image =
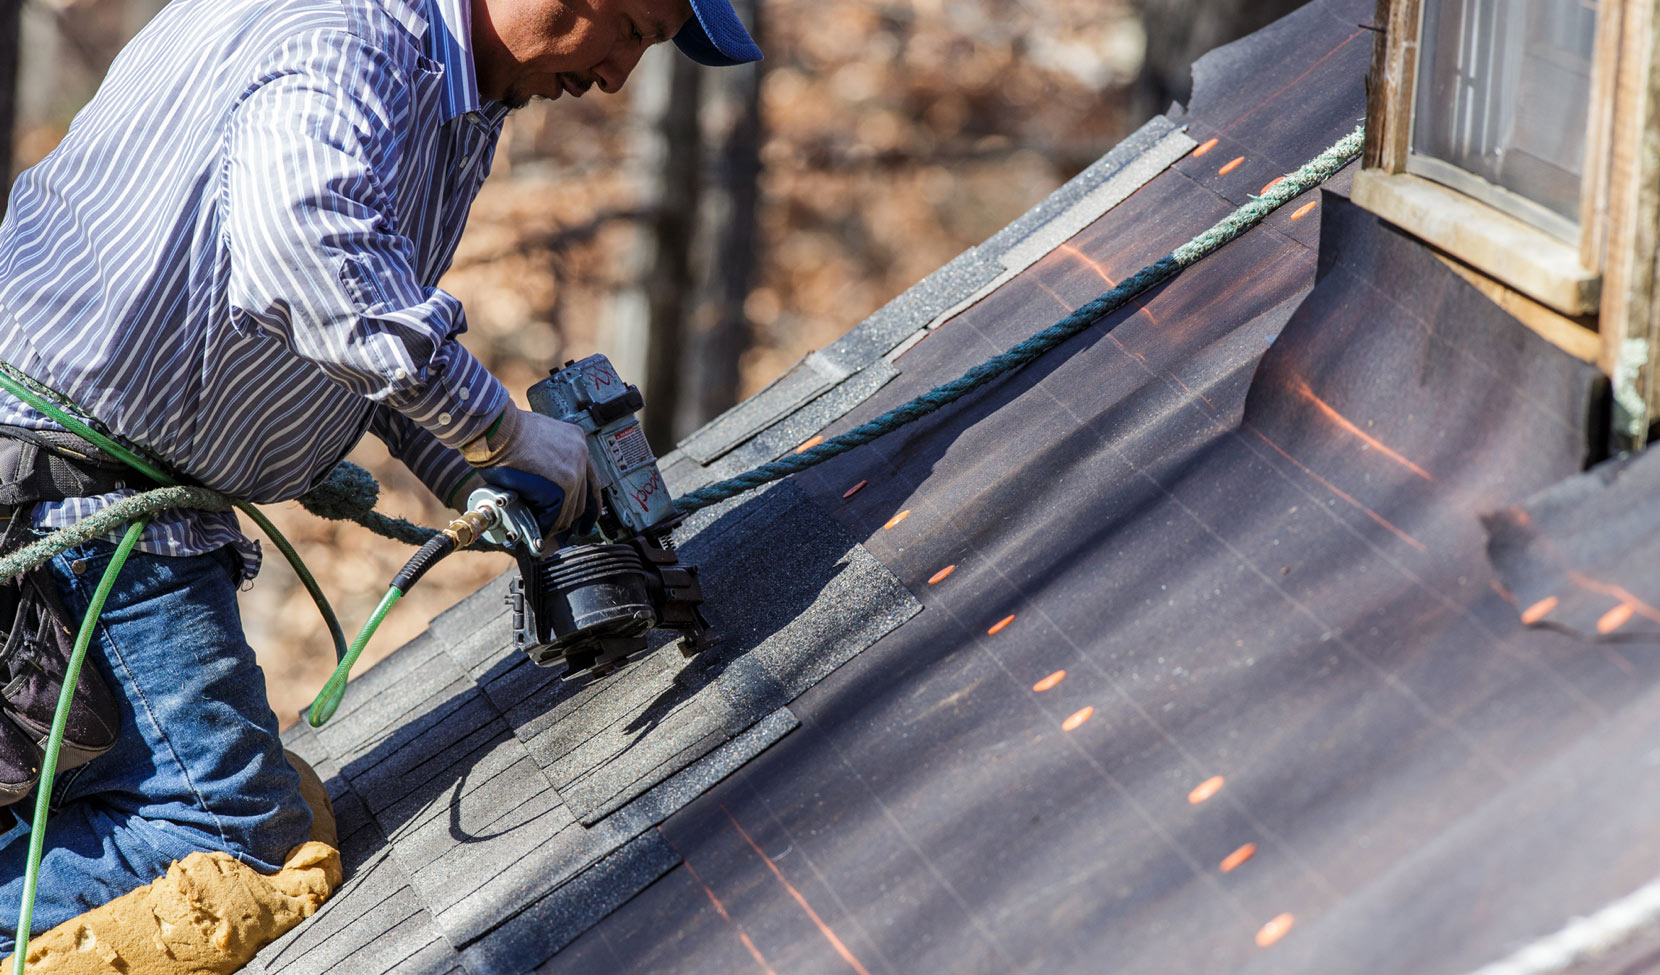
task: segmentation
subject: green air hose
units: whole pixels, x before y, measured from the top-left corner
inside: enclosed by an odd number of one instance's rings
[[[146,519],[138,519],[129,526],[101,578],[81,623],[64,678],[44,754],[31,826],[28,856],[12,966],[13,975],[24,975],[25,965],[40,865],[44,848],[44,834],[61,744],[73,695],[95,626],[118,574],[148,523]]]
[[[51,401],[58,394],[10,369],[0,369],[0,387],[67,429],[164,486],[176,485],[179,481],[144,456],[100,432]],[[329,630],[338,659],[343,658],[347,648],[342,629],[332,608],[317,582],[293,547],[271,521],[251,503],[233,502],[236,508],[255,522],[285,557],[316,604]]]
[[[477,514],[468,512],[425,543],[394,578],[387,592],[360,631],[315,699],[309,711],[308,720],[313,727],[320,727],[333,716],[342,701],[351,669],[382,621],[397,602],[430,569],[448,555],[469,543],[482,529],[482,522]]]
[[[129,525],[88,606],[68,665],[44,755],[34,814],[31,820],[29,852],[12,965],[13,975],[23,975],[56,766],[71,700],[90,641],[103,606],[121,568],[149,521],[141,517]],[[337,708],[349,669],[401,592],[394,588],[378,609],[348,651],[339,622],[325,595],[294,548],[270,520],[251,504],[236,501],[234,506],[256,523],[286,557],[317,605],[327,625],[342,665],[325,688],[325,693],[339,681],[327,714]],[[164,486],[175,486],[178,481],[142,455],[100,432],[51,401],[57,394],[8,369],[0,369],[0,387],[64,427]]]
[[[238,502],[235,506],[253,519],[287,558],[312,595],[327,622],[337,648],[338,666],[315,699],[308,719],[315,728],[329,720],[341,704],[351,669],[380,625],[398,601],[436,563],[471,541],[483,529],[477,515],[469,513],[429,540],[408,561],[349,647],[345,646],[341,630],[329,604],[296,551],[274,525],[251,504]],[[119,573],[150,520],[142,516],[129,524],[89,603],[68,663],[44,753],[30,830],[29,848],[12,964],[12,975],[24,975],[45,833],[61,744],[74,691],[101,611]],[[76,434],[166,486],[174,486],[177,481],[141,455],[106,436],[48,400],[51,391],[32,387],[0,368],[0,386]]]
[[[382,621],[404,594],[403,590],[394,585],[390,587],[338,663],[336,668],[317,695],[309,711],[307,720],[314,727],[321,727],[337,710],[343,698],[351,669]]]

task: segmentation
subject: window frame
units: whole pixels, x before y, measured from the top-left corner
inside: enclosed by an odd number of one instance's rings
[[[1601,0],[1594,48],[1577,247],[1488,203],[1407,171],[1418,64],[1422,0],[1377,0],[1372,68],[1368,80],[1368,123],[1363,166],[1354,183],[1353,200],[1489,279],[1495,286],[1531,298],[1575,328],[1593,330],[1595,340],[1562,338],[1573,333],[1528,325],[1571,353],[1595,361],[1612,379],[1616,402],[1615,435],[1627,446],[1644,444],[1650,417],[1660,417],[1660,266],[1660,77],[1658,0]]]

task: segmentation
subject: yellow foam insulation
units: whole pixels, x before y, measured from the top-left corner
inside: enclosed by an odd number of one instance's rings
[[[290,753],[289,758],[302,776],[302,793],[315,812],[311,839],[293,848],[280,872],[265,876],[223,852],[196,852],[171,865],[164,876],[30,940],[26,972],[50,975],[228,975],[245,965],[261,949],[317,910],[342,881],[342,866],[336,845],[334,820],[324,787],[309,767]]]

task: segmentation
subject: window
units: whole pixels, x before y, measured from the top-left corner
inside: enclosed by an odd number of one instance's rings
[[[1352,200],[1426,243],[1460,268],[1466,279],[1510,309],[1534,303],[1520,321],[1566,350],[1601,367],[1613,384],[1616,435],[1632,446],[1643,444],[1660,412],[1660,140],[1660,0],[1379,0],[1373,63],[1369,76],[1366,153],[1352,190]]]
[[[1577,246],[1579,241],[1581,197],[1591,93],[1591,74],[1598,0],[1424,0],[1421,16],[1418,71],[1406,171],[1449,186]]]
[[[1655,0],[1386,0],[1387,22],[1372,67],[1366,169],[1356,177],[1354,201],[1510,288],[1579,323],[1597,312],[1601,301],[1600,249],[1605,238],[1606,186],[1613,62],[1623,6],[1655,4]],[[1615,11],[1610,29],[1604,8]]]

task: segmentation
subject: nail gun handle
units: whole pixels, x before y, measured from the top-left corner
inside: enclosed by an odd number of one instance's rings
[[[485,539],[506,548],[524,550],[534,557],[544,556],[565,545],[572,536],[584,536],[594,532],[601,504],[600,498],[590,484],[587,489],[587,506],[584,514],[573,528],[555,535],[546,534],[547,521],[537,516],[539,504],[528,503],[523,495],[513,490],[495,486],[476,489],[468,500],[468,509],[484,516],[487,527],[483,533]],[[556,512],[563,501],[563,491],[549,482],[548,487],[557,498],[550,509]],[[509,471],[515,475],[523,472]]]

